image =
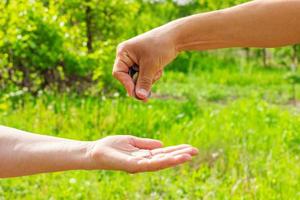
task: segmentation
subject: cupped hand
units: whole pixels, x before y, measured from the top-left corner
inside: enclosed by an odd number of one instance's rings
[[[151,171],[155,171],[171,167],[173,167],[191,160],[193,156],[197,155],[198,151],[197,149],[189,145],[183,144],[184,145],[172,146],[163,148],[161,142],[157,140],[142,138],[131,136],[110,136],[92,143],[90,150],[90,156],[92,159],[93,169],[118,170],[125,171],[130,173],[134,173]]]
[[[135,97],[146,102],[148,99],[149,94],[153,83],[161,77],[164,67],[169,63],[176,57],[178,53],[175,47],[174,41],[171,36],[166,33],[166,30],[162,30],[162,28],[157,28],[143,34],[121,43],[117,49],[117,53],[113,69],[113,76],[121,82],[126,89],[129,96]],[[136,84],[133,78],[128,75],[129,68],[134,65],[139,66],[139,74]]]

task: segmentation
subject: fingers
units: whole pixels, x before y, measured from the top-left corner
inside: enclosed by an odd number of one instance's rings
[[[169,155],[162,158],[148,159],[143,159],[137,162],[138,170],[135,172],[139,172],[154,171],[161,170],[166,168],[173,167],[191,160],[191,155],[187,154],[182,154],[173,157]]]
[[[147,101],[152,85],[156,72],[155,70],[158,69],[154,66],[154,63],[150,61],[145,61],[141,63],[140,68],[139,76],[137,82],[135,92],[138,98],[142,100]]]
[[[113,75],[116,79],[120,81],[120,82],[125,88],[129,96],[134,96],[134,83],[132,79],[128,74],[128,67],[123,61],[118,58],[117,58],[114,65],[113,71]]]
[[[132,79],[128,73],[129,69],[134,63],[124,49],[125,47],[122,46],[118,48],[117,55],[113,68],[113,75],[116,79],[120,81],[121,83],[125,88],[127,92],[130,96],[134,96],[134,89],[135,85]]]
[[[124,42],[119,45],[117,49],[117,56],[114,64],[113,71],[113,76],[125,87],[127,92],[130,96],[135,97],[138,99],[146,102],[148,100],[152,84],[160,78],[162,74],[162,71],[158,69],[160,68],[154,63],[158,63],[152,59],[148,59],[149,54],[142,54],[137,57],[139,53],[134,53],[135,47],[129,42]],[[132,77],[128,74],[129,70],[134,64],[139,65],[139,72],[136,84]]]
[[[152,139],[145,138],[133,137],[132,137],[130,141],[131,145],[132,145],[140,149],[150,149],[148,150],[154,149],[161,148],[163,145],[161,141]]]
[[[136,151],[130,154],[133,156],[140,158],[153,158],[153,159],[157,158],[161,158],[167,156],[175,157],[175,156],[183,154],[188,154],[192,156],[197,155],[198,153],[198,149],[190,146],[187,146],[183,148],[174,148],[166,151],[156,152],[154,151],[156,150],[144,150],[144,149]]]
[[[166,154],[164,153],[168,153],[183,149],[187,148],[191,148],[191,146],[186,144],[181,144],[183,145],[171,146],[168,147],[155,149],[151,151],[152,155],[155,155],[163,153]]]
[[[155,171],[163,169],[170,167],[173,167],[188,161],[192,159],[192,156],[194,156],[198,154],[198,149],[193,147],[189,145],[177,145],[179,146],[175,146],[164,148],[160,148],[158,149],[145,151],[145,150],[140,151],[135,154],[133,160],[135,164],[131,164],[134,170],[130,172],[136,173],[137,172]]]
[[[169,153],[161,153],[154,155],[153,158],[158,158],[166,156],[170,156],[173,157],[184,154],[188,154],[192,156],[194,156],[198,154],[198,149],[197,149],[193,147],[188,147],[186,148],[185,148],[173,151]],[[151,154],[153,155],[153,153]]]

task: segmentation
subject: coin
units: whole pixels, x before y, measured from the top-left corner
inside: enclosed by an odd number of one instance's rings
[[[131,155],[133,156],[145,158],[151,158],[152,156],[151,152],[149,151],[151,150],[138,150],[140,151],[132,152]]]

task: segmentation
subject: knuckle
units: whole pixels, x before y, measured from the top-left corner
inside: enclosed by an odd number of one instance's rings
[[[116,71],[112,71],[112,76],[116,78],[117,78],[118,74]]]
[[[117,47],[117,55],[120,56],[127,50],[125,49],[129,46],[128,45],[126,41],[125,42],[121,42]]]

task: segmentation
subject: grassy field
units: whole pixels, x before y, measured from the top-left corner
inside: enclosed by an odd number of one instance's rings
[[[130,175],[119,172],[93,171],[94,172],[78,171],[38,175],[12,179],[0,180],[0,199],[101,199],[105,200],[160,199],[222,199],[300,199],[300,107],[292,105],[290,101],[290,86],[283,78],[286,71],[282,69],[234,68],[215,68],[215,70],[201,70],[186,74],[178,72],[167,72],[165,76],[154,89],[154,97],[147,105],[115,94],[109,98],[100,98],[76,97],[60,95],[43,95],[35,99],[29,98],[20,104],[14,93],[1,103],[0,123],[25,130],[62,137],[85,140],[95,140],[107,135],[120,134],[131,134],[144,137],[163,139],[165,145],[172,145],[182,143],[190,143],[200,149],[200,154],[191,163],[161,172]]]

